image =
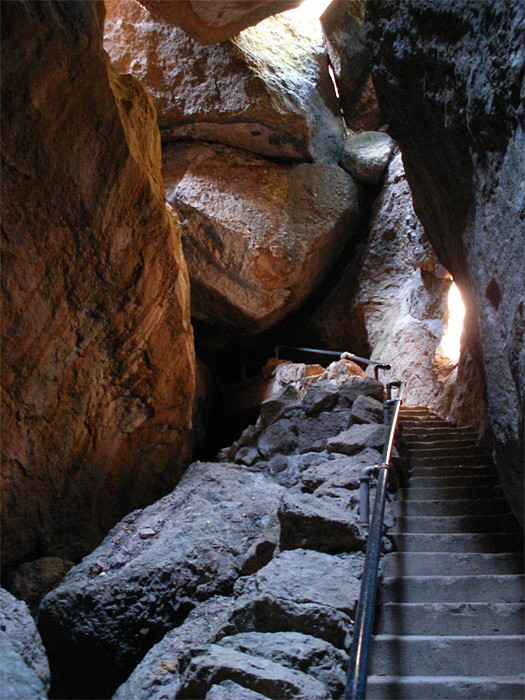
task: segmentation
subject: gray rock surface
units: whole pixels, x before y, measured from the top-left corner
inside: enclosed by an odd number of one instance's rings
[[[47,694],[44,685],[35,672],[27,665],[22,656],[15,648],[6,634],[0,632],[0,697],[4,700],[46,700]]]
[[[8,640],[15,652],[21,656],[24,662],[38,678],[41,682],[45,692],[50,686],[50,671],[45,649],[33,618],[25,602],[17,599],[4,589],[0,588],[0,630],[3,640]],[[5,693],[0,693],[2,699],[9,700],[9,695]],[[17,668],[23,669],[17,660]]]
[[[266,696],[241,686],[235,682],[226,680],[218,685],[213,685],[206,695],[205,700],[266,700],[268,696]]]
[[[371,448],[367,448],[355,455],[351,456],[341,456],[336,453],[331,455],[334,459],[328,460],[317,466],[306,469],[301,475],[301,481],[303,488],[307,491],[312,492],[323,484],[332,487],[351,489],[358,489],[360,484],[359,475],[363,467],[370,466],[381,463],[381,453]]]
[[[257,692],[261,692],[270,697],[294,700],[330,700],[331,696],[324,684],[304,674],[268,660],[262,657],[241,653],[233,649],[212,645],[192,658],[182,678],[178,698],[191,699],[203,697],[210,687],[226,678]]]
[[[80,657],[85,671],[84,683],[96,683],[100,677],[109,686],[125,679],[145,652],[182,618],[197,601],[229,589],[238,575],[247,551],[264,529],[282,494],[282,488],[265,480],[263,476],[246,471],[233,464],[197,463],[190,466],[175,491],[146,509],[132,513],[114,528],[98,549],[70,571],[62,584],[45,598],[40,609],[39,627],[49,652],[52,668],[75,669]],[[64,693],[69,684],[79,683],[78,677],[64,677]],[[156,533],[144,539],[140,533],[146,528]],[[101,693],[102,688],[95,687],[93,691]]]
[[[350,455],[364,448],[370,448],[380,451],[383,447],[388,434],[389,427],[385,425],[367,424],[357,424],[352,426],[347,430],[332,438],[327,441],[327,448],[329,452],[335,452]]]
[[[171,143],[164,148],[163,170],[167,199],[179,214],[183,228],[183,244],[192,286],[192,314],[207,323],[254,332],[271,326],[297,308],[321,282],[349,239],[355,234],[359,211],[357,188],[350,175],[336,165],[321,163],[308,163],[292,166],[268,161],[242,150],[198,143]]]
[[[163,141],[193,139],[226,144],[272,158],[300,161],[318,160],[337,164],[342,148],[343,124],[330,76],[320,23],[302,22],[299,15],[294,19],[287,16],[273,17],[239,34],[234,40],[207,46],[189,37],[184,31],[155,18],[133,0],[108,0],[105,27],[105,47],[120,73],[130,73],[142,81],[152,94],[156,104]]]
[[[345,140],[340,162],[341,166],[353,175],[357,180],[366,184],[378,184],[384,175],[395,145],[393,140],[387,133],[367,131],[357,134],[350,133]]]
[[[486,0],[474,3],[457,3],[453,1],[410,0],[401,5],[381,0],[368,4],[368,42],[377,63],[373,72],[379,98],[392,133],[401,148],[417,212],[441,260],[459,284],[470,316],[470,339],[475,364],[486,377],[489,417],[502,484],[518,518],[523,519],[523,397],[525,393],[524,348],[522,340],[524,298],[523,257],[523,223],[524,201],[522,193],[524,137],[523,128],[523,3],[519,0],[497,3]],[[480,392],[467,384],[464,393],[471,409],[478,409],[474,420],[479,423]]]
[[[383,404],[369,396],[362,395],[358,397],[352,406],[351,415],[353,423],[383,423]]]

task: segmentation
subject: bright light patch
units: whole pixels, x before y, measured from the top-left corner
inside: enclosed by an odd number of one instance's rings
[[[463,321],[465,313],[465,308],[458,288],[454,282],[449,289],[448,303],[449,317],[446,329],[441,342],[441,348],[444,354],[453,361],[458,361],[460,354],[460,340],[463,327]]]
[[[317,22],[324,11],[333,0],[304,0],[298,8],[284,13],[282,14],[295,13],[291,16],[300,17],[302,20],[310,22]]]

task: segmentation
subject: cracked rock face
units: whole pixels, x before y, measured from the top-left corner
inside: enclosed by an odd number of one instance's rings
[[[489,419],[494,438],[497,463],[504,488],[517,516],[523,518],[523,403],[525,375],[523,341],[523,222],[524,202],[522,193],[524,137],[523,128],[523,4],[518,0],[494,3],[488,0],[472,3],[458,3],[448,0],[436,3],[425,0],[410,0],[401,4],[379,1],[368,3],[368,41],[376,62],[374,77],[382,110],[401,149],[416,210],[440,258],[456,280],[472,316],[474,342],[479,329],[479,346],[475,354],[476,365],[485,374]]]
[[[255,332],[273,325],[299,306],[321,281],[354,231],[358,216],[358,193],[352,178],[338,166],[320,163],[289,166],[272,163],[245,152],[216,145],[170,144],[164,150],[164,175],[168,200],[179,213],[184,231],[183,244],[192,283],[192,312],[198,318],[211,324]]]
[[[298,161],[317,160],[337,164],[342,147],[343,125],[330,76],[320,25],[282,16],[270,18],[236,36],[234,40],[208,47],[192,39],[182,30],[158,20],[133,0],[108,0],[105,28],[105,47],[117,69],[123,73],[129,72],[141,80],[150,91],[155,101],[163,141],[195,139],[221,143],[257,153],[266,157]]]
[[[181,226],[166,205],[160,169],[160,140],[152,100],[135,78],[110,71],[101,45],[102,3],[7,3],[2,5],[3,27],[10,27],[2,42],[2,296],[3,456],[2,500],[3,566],[13,568],[21,561],[49,555],[77,560],[98,543],[111,526],[126,513],[165,494],[177,481],[188,460],[191,443],[191,414],[194,388],[195,362],[189,312],[189,282],[181,248]]]

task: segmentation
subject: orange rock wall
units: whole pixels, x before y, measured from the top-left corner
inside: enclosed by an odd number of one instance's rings
[[[3,565],[9,567],[24,559],[53,554],[75,559],[86,553],[123,514],[166,493],[177,482],[191,451],[191,411],[195,379],[193,335],[189,317],[189,282],[180,244],[180,224],[166,205],[160,169],[160,141],[152,99],[134,78],[110,72],[102,46],[103,4],[84,1],[36,3],[18,2],[2,3],[2,382],[3,463],[2,474]]]

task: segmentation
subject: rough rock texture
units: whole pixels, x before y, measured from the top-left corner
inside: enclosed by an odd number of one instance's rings
[[[206,695],[205,700],[266,700],[267,696],[264,696],[259,693],[250,690],[232,681],[227,680],[217,685],[213,685]]]
[[[323,28],[328,53],[338,88],[341,107],[347,126],[351,131],[359,132],[377,129],[384,123],[377,100],[371,74],[372,62],[370,54],[365,42],[365,0],[334,0],[321,16],[320,20]]]
[[[5,634],[0,633],[0,697],[10,700],[44,700],[48,697],[43,683],[36,674],[25,662],[20,653],[16,650],[11,641]]]
[[[189,317],[189,283],[180,245],[180,226],[166,207],[160,168],[160,142],[152,100],[134,78],[109,74],[101,43],[102,3],[81,2],[2,3],[2,314],[3,446],[2,489],[3,567],[49,554],[75,559],[91,549],[123,514],[162,495],[176,483],[189,455],[194,375],[193,337]]]
[[[197,463],[188,469],[174,492],[144,510],[132,513],[116,526],[100,546],[69,573],[63,583],[45,598],[40,608],[39,625],[60,690],[67,698],[82,689],[102,698],[109,687],[123,681],[146,651],[183,618],[198,601],[229,589],[239,574],[245,552],[264,529],[282,494],[282,489],[262,477],[229,464]]]
[[[523,118],[523,5],[522,1],[458,3],[453,0],[417,0],[395,3],[380,1],[368,3],[368,39],[376,63],[374,78],[382,109],[401,148],[418,214],[441,260],[454,277],[473,316],[477,316],[490,419],[495,444],[496,458],[504,488],[519,518],[523,518],[523,407],[525,378],[523,332],[523,153],[524,149]]]
[[[224,681],[267,697],[340,697],[341,661],[348,646],[359,593],[363,559],[364,533],[358,523],[356,469],[379,462],[379,453],[366,447],[351,458],[326,452],[327,440],[350,425],[352,407],[383,391],[380,383],[348,373],[344,384],[336,371],[332,380],[310,386],[304,400],[297,389],[289,385],[269,400],[264,419],[247,428],[236,443],[222,453],[223,463],[194,463],[172,493],[150,507],[127,516],[89,557],[69,572],[64,582],[43,600],[38,621],[49,650],[54,676],[53,696],[62,697],[107,697],[116,690],[114,700],[171,700],[225,692]],[[309,637],[299,648],[286,649],[286,640],[298,640],[296,634]],[[382,428],[373,424],[355,424],[357,430]],[[301,448],[319,442],[314,451]],[[388,512],[387,527],[393,523]]]
[[[322,280],[355,229],[358,216],[358,194],[352,178],[338,166],[321,163],[288,166],[272,163],[245,152],[215,145],[169,145],[164,152],[164,173],[168,201],[178,210],[183,226],[183,244],[192,283],[192,312],[198,318],[211,324],[256,331],[274,324],[299,306]]]
[[[357,134],[350,133],[345,140],[340,162],[341,166],[350,173],[358,180],[366,184],[377,184],[381,181],[393,152],[395,144],[393,140],[387,133],[368,131]]]
[[[7,640],[12,646],[15,652],[20,655],[27,666],[37,677],[46,691],[50,687],[50,676],[49,665],[44,647],[34,621],[25,603],[17,599],[5,590],[0,587],[0,631],[2,635],[2,652],[3,650],[3,642]],[[2,679],[0,697],[10,700],[13,696],[8,693]],[[26,697],[30,697],[29,692]]]
[[[210,44],[222,42],[250,26],[257,24],[269,16],[297,7],[301,0],[139,0],[142,5],[150,11],[173,25],[183,28],[189,35],[205,44]]]
[[[390,377],[407,379],[405,403],[428,405],[442,415],[480,427],[484,425],[483,383],[479,373],[472,366],[468,338],[464,337],[464,351],[459,366],[445,358],[439,348],[443,334],[448,291],[450,284],[446,270],[440,265],[413,209],[411,194],[405,175],[400,152],[390,161],[381,192],[374,205],[370,232],[359,261],[350,264],[340,284],[325,301],[316,316],[316,322],[325,341],[339,347],[351,344],[354,351],[391,364]]]
[[[21,564],[14,573],[9,583],[9,589],[18,599],[25,602],[35,617],[40,603],[43,597],[60,583],[74,563],[57,557],[44,557],[37,560]]]
[[[163,140],[198,139],[223,143],[274,158],[298,160],[320,160],[337,164],[342,147],[343,125],[330,76],[319,23],[310,23],[284,16],[271,18],[229,41],[213,46],[206,46],[188,37],[185,32],[153,17],[134,0],[109,0],[105,32],[105,47],[118,71],[131,73],[145,84],[154,97]]]

